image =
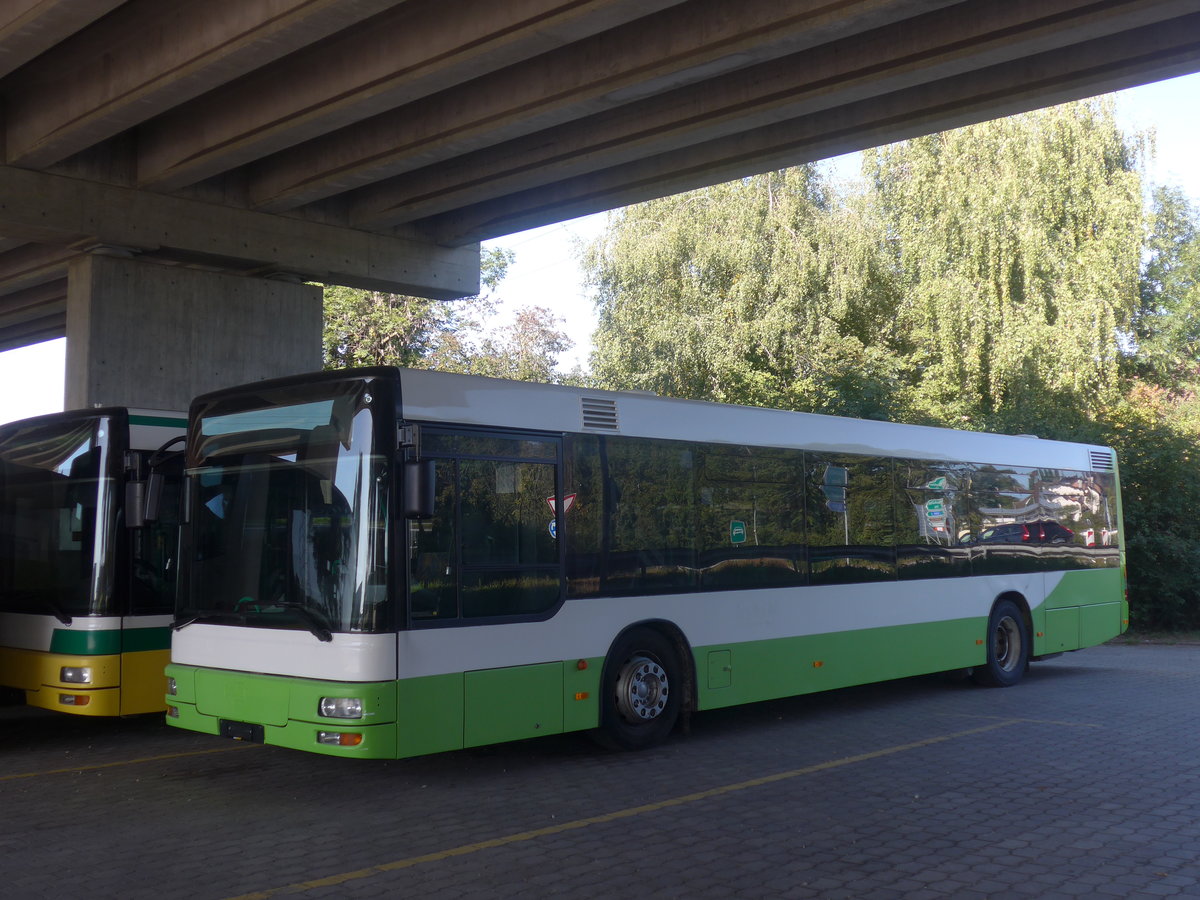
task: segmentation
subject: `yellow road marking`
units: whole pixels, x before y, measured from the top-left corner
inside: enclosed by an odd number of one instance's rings
[[[254,749],[259,745],[243,744],[236,744],[232,746],[202,750],[190,751],[97,764],[77,766],[34,772],[5,775],[0,775],[0,782],[54,775],[79,773],[87,771],[133,765],[143,763],[182,758],[240,750]]]
[[[1044,724],[1065,727],[1096,728],[1104,728],[1103,724],[1095,723],[1042,719],[1023,718],[1016,720],[1007,717],[950,713],[944,713],[945,717],[1011,722],[1018,721],[1022,723],[1037,724]]]
[[[428,854],[403,859],[312,880],[240,895],[228,900],[261,900],[285,893],[299,893],[324,887],[334,886],[380,874],[476,853],[482,851],[615,821],[665,809],[682,806],[716,797],[888,756],[1002,728],[1025,721],[1021,719],[1007,719],[984,726],[895,746],[709,789],[599,815],[499,837]]]

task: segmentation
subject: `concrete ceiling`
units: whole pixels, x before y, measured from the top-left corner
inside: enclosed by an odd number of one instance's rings
[[[82,251],[133,253],[167,263],[351,285],[446,298],[476,291],[479,241],[724,180],[1200,70],[1200,1],[1191,0],[356,0],[6,0],[0,7],[0,87],[5,165],[0,166],[0,350],[63,334],[67,261]]]

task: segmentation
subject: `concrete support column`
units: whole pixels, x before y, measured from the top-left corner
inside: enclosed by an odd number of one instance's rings
[[[174,267],[93,253],[79,257],[70,264],[67,287],[65,404],[67,409],[113,405],[185,411],[193,396],[215,389],[247,382],[317,370],[321,367],[322,295],[320,287]]]

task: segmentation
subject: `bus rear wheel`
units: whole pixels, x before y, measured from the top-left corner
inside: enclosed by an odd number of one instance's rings
[[[974,681],[978,684],[991,687],[1006,687],[1018,684],[1028,667],[1031,644],[1029,630],[1020,608],[1012,600],[1003,600],[994,605],[989,618],[986,640],[987,656],[985,665],[974,669],[972,675]]]
[[[672,642],[660,633],[648,628],[637,628],[622,636],[612,648],[606,661],[603,676],[601,722],[597,738],[603,745],[620,750],[642,750],[663,742],[677,721],[682,700],[683,678],[677,652]]]

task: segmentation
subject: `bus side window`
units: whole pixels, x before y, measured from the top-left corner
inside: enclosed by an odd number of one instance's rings
[[[896,555],[896,535],[893,506],[896,493],[892,461],[886,458],[849,455],[809,454],[808,459],[808,536],[812,584],[831,584],[892,580],[897,578]]]

